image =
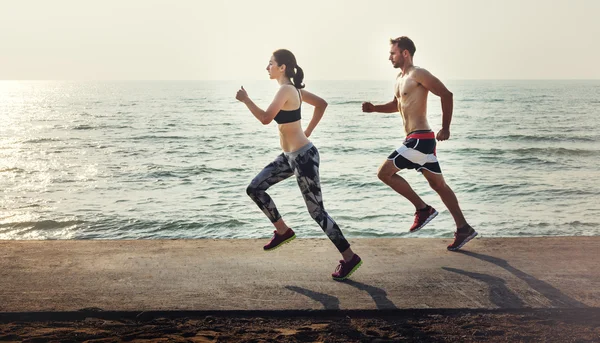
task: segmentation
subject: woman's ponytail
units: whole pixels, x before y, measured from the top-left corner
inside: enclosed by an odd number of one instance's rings
[[[296,71],[293,76],[292,78],[294,85],[297,89],[301,89],[305,87],[305,86],[302,82],[304,78],[304,74],[303,69],[296,65]]]

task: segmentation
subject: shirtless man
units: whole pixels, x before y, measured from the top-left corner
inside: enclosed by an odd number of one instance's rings
[[[390,40],[391,49],[389,59],[395,68],[401,69],[396,81],[394,99],[386,104],[377,105],[367,102],[362,104],[362,112],[376,112],[389,113],[400,112],[403,119],[405,132],[407,136],[402,146],[395,150],[380,167],[378,173],[378,178],[397,192],[407,198],[416,208],[414,223],[409,231],[414,232],[419,230],[435,217],[438,213],[434,208],[428,205],[418,196],[405,179],[398,175],[398,171],[405,169],[414,169],[422,173],[428,181],[431,188],[436,191],[454,218],[457,228],[454,242],[446,248],[452,251],[458,250],[477,235],[476,231],[466,222],[454,193],[444,180],[436,155],[436,140],[443,141],[450,137],[450,125],[453,108],[453,95],[442,82],[426,70],[413,65],[413,57],[416,50],[413,41],[405,36]],[[442,129],[435,135],[431,129],[426,116],[427,96],[429,91],[441,98],[442,112]]]

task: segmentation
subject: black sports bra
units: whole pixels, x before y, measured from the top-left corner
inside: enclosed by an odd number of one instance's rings
[[[276,116],[275,116],[274,120],[279,124],[289,123],[297,121],[301,119],[301,104],[298,109],[292,110],[280,110]],[[300,94],[300,92],[297,88],[299,95],[301,103],[302,101]]]

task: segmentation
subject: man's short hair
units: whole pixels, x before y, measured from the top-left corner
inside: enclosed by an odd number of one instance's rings
[[[394,39],[390,39],[390,44],[395,45],[393,44],[397,44],[398,48],[402,50],[408,50],[411,56],[412,57],[416,51],[416,48],[414,43],[411,39],[406,36],[402,36]]]

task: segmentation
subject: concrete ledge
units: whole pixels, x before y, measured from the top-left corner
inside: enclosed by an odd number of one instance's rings
[[[600,280],[597,255],[600,250],[600,237],[539,237],[535,238],[488,238],[476,239],[465,246],[463,252],[449,252],[444,248],[451,242],[446,239],[350,239],[353,249],[363,258],[365,264],[346,282],[334,282],[330,277],[340,256],[327,239],[298,239],[274,252],[266,253],[261,250],[265,240],[172,240],[0,241],[0,319],[44,316],[46,312],[68,316],[117,313],[126,316],[153,313],[219,313],[223,311],[266,311],[284,311],[288,313],[325,310],[332,311],[466,310],[510,310],[596,308],[600,307]]]

